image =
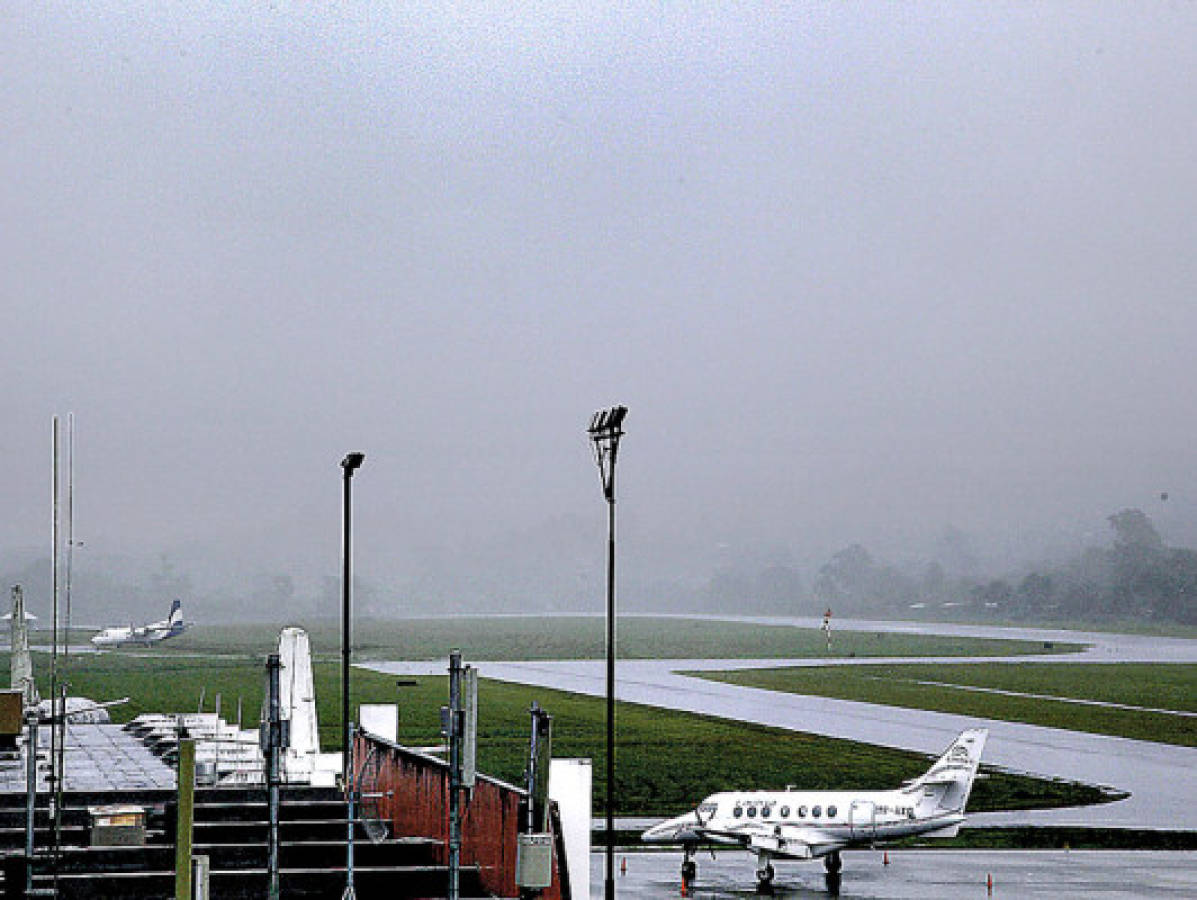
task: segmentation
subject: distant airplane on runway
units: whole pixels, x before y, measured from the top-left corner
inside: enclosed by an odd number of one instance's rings
[[[921,834],[933,837],[954,837],[960,826],[988,732],[985,728],[964,730],[924,775],[891,791],[821,791],[723,792],[709,796],[695,810],[652,827],[641,834],[644,842],[683,844],[682,879],[688,883],[696,876],[696,866],[692,858],[699,842],[733,845],[756,854],[758,887],[767,888],[774,879],[773,859],[805,860],[823,857],[826,871],[834,876],[842,867],[840,850],[854,846],[871,846],[875,843]]]
[[[154,643],[182,634],[189,625],[183,621],[181,601],[177,599],[172,602],[167,619],[140,626],[108,627],[91,637],[90,642],[98,648],[129,646],[149,646]]]

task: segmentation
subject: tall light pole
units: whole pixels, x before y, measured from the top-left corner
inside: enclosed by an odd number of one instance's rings
[[[606,770],[605,803],[606,827],[605,898],[611,900],[615,897],[614,876],[614,828],[613,801],[615,790],[615,705],[614,700],[615,678],[615,466],[619,442],[623,434],[622,423],[628,410],[623,405],[595,412],[587,431],[594,445],[595,460],[599,468],[604,496],[608,505],[607,615],[606,656]]]
[[[351,587],[351,485],[353,474],[361,465],[364,460],[364,453],[354,452],[346,455],[340,464],[343,470],[343,516],[342,623],[342,665],[341,669],[343,750],[342,757],[342,781],[347,786],[350,769],[351,739],[349,705],[349,689],[351,642],[351,622],[350,609]]]

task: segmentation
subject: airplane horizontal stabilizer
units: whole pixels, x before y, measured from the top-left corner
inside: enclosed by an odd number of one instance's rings
[[[944,828],[924,833],[921,837],[938,838],[953,838],[958,835],[960,828],[960,824],[956,823]]]

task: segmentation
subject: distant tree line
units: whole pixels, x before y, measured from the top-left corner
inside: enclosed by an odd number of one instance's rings
[[[1166,546],[1147,515],[1138,509],[1126,509],[1107,517],[1114,534],[1113,546],[1087,549],[1076,559],[1013,576],[985,579],[972,576],[949,576],[938,562],[930,562],[920,575],[912,575],[876,559],[858,543],[839,551],[820,569],[811,587],[816,608],[824,605],[848,614],[890,615],[924,611],[928,614],[1024,620],[1067,619],[1096,620],[1133,620],[1168,623],[1197,624],[1197,551]]]

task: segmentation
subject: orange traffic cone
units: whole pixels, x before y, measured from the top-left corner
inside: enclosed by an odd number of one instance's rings
[[[987,873],[987,893],[992,896],[993,886],[993,879],[991,873]]]
[[[625,856],[621,860],[621,864],[620,869],[621,875],[626,875],[627,867],[627,861]]]
[[[886,850],[883,855],[883,865],[888,866],[890,863],[888,856],[888,851]]]

